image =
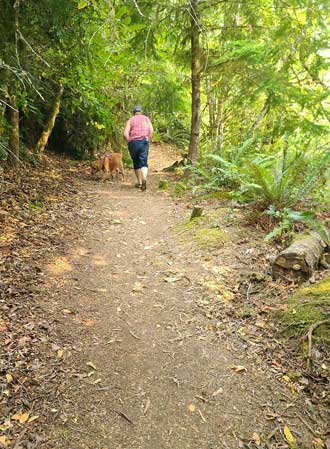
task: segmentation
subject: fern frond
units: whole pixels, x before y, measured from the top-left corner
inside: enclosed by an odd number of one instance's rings
[[[273,184],[269,177],[269,172],[265,169],[264,169],[253,162],[249,161],[245,161],[245,163],[251,171],[249,174],[254,181],[253,185],[254,184],[258,185],[263,195],[267,200],[271,204],[276,202],[276,196],[273,192]]]

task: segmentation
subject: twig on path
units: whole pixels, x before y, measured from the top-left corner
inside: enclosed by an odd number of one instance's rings
[[[146,416],[147,413],[151,404],[150,398],[147,398],[146,404],[143,411],[143,415]]]
[[[120,342],[123,342],[123,340],[119,339],[112,339],[114,340],[110,340],[106,342],[107,346],[109,344]]]
[[[319,432],[315,431],[309,423],[300,415],[296,414],[295,417],[299,419],[308,429],[312,434],[312,435],[316,437],[320,437],[322,435]]]
[[[202,396],[196,395],[195,397],[199,399],[205,403],[208,403],[209,402],[207,398],[206,400],[206,398]]]
[[[177,386],[179,389],[179,382],[177,378],[173,377],[169,377],[169,379],[173,381]]]
[[[75,428],[67,424],[67,427],[74,431],[84,434],[89,435],[89,433],[77,428]]]
[[[133,421],[124,413],[115,409],[110,409],[113,411],[123,418],[132,425],[134,425]]]
[[[203,422],[206,423],[206,419],[205,418],[199,408],[198,411],[198,412]]]
[[[129,332],[135,339],[140,340],[142,339],[136,335],[129,329],[128,330]]]
[[[250,299],[250,293],[252,285],[252,284],[250,281],[249,283],[246,295],[247,299],[248,302]]]
[[[101,387],[96,389],[97,392],[108,391],[110,390],[110,387]]]
[[[308,332],[307,333],[303,338],[303,339],[307,338],[308,340],[308,351],[307,366],[309,369],[312,361],[312,335],[315,329],[316,330],[321,325],[330,323],[330,321],[328,318],[327,320],[323,320],[312,324],[309,328]]]

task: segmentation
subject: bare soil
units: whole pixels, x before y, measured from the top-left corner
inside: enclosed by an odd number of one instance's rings
[[[328,391],[325,387],[326,377],[316,378],[313,373],[297,372],[297,364],[290,347],[279,340],[271,313],[285,306],[282,301],[293,287],[273,283],[269,275],[270,261],[277,249],[265,244],[263,232],[244,223],[244,210],[231,207],[227,200],[199,201],[205,212],[202,218],[193,223],[189,221],[193,200],[188,193],[182,200],[158,189],[159,180],[176,178],[161,171],[180,156],[165,144],[151,147],[150,163],[151,169],[146,193],[135,189],[133,172],[128,170],[125,182],[94,181],[83,166],[50,166],[38,176],[32,172],[29,183],[22,178],[20,188],[5,193],[3,204],[7,220],[2,246],[5,255],[1,270],[3,282],[0,299],[1,358],[0,447],[19,449],[220,449],[255,448],[330,449],[329,428]],[[16,213],[8,214],[13,204]]]
[[[166,176],[160,171],[174,159],[165,147],[153,146],[151,154],[151,170],[146,193],[135,189],[133,175],[123,183],[100,183],[86,182],[83,187],[87,206],[81,212],[85,215],[84,224],[68,251],[48,266],[47,301],[44,305],[49,315],[56,318],[62,341],[54,350],[64,375],[61,388],[51,410],[53,420],[43,447],[55,449],[234,449],[243,447],[279,448],[289,447],[287,427],[302,447],[311,448],[315,437],[303,421],[301,414],[306,405],[304,396],[286,386],[277,370],[259,356],[258,343],[247,341],[238,323],[229,318],[231,309],[235,309],[235,296],[242,273],[252,273],[258,264],[266,263],[261,233],[237,226],[229,208],[220,205],[216,211],[223,235],[229,235],[218,244],[201,244],[188,237],[182,224],[188,221],[191,212],[190,205],[158,191],[158,180]]]

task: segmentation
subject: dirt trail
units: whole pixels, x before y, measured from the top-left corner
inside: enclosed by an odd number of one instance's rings
[[[86,215],[86,225],[67,255],[57,259],[48,269],[51,287],[47,305],[49,313],[59,317],[59,324],[63,337],[63,369],[67,371],[67,382],[63,387],[65,400],[54,405],[54,426],[46,448],[80,449],[238,449],[250,440],[250,448],[260,437],[262,445],[270,435],[278,432],[278,445],[261,447],[286,447],[281,432],[286,422],[267,419],[266,413],[276,413],[290,407],[289,393],[255,356],[253,347],[242,344],[238,336],[216,334],[202,307],[206,295],[199,281],[206,276],[210,252],[194,252],[193,243],[180,241],[174,227],[188,218],[190,211],[157,189],[159,173],[152,172],[149,180],[147,192],[143,193],[132,187],[133,178],[121,184],[86,184],[86,194],[90,207],[81,212]],[[169,162],[156,146],[152,151],[151,165],[159,169]],[[243,372],[236,372],[232,366],[245,366]],[[296,420],[295,427],[303,438],[303,431]],[[230,243],[223,250],[230,253]],[[222,249],[215,249],[215,257]]]

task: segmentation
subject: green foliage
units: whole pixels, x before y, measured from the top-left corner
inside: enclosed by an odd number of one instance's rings
[[[187,185],[183,182],[178,182],[180,181],[176,182],[174,187],[173,194],[175,196],[179,197],[184,195],[187,189]]]
[[[327,229],[317,217],[315,213],[310,211],[297,211],[286,208],[282,210],[276,210],[274,206],[270,206],[268,210],[265,213],[275,218],[280,223],[274,230],[267,234],[266,240],[270,240],[273,238],[280,236],[285,232],[289,232],[293,230],[293,225],[296,223],[302,223],[306,225],[311,229],[318,233],[326,244],[330,246],[329,233]]]

